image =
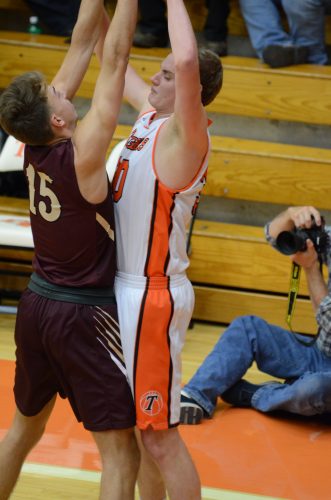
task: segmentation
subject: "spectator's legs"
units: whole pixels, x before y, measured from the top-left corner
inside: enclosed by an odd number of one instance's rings
[[[208,11],[206,22],[203,31],[203,36],[200,41],[200,45],[215,52],[220,56],[227,56],[227,35],[228,31],[227,26],[227,19],[230,11],[229,0],[206,0]]]
[[[255,316],[243,316],[234,320],[218,341],[213,349],[184,389],[185,393],[196,401],[210,415],[214,412],[217,399],[220,395],[241,379],[254,360],[260,370],[273,376],[286,379],[299,377],[308,371],[322,371],[331,370],[331,359],[325,357],[314,347],[309,348],[297,342],[293,334],[279,327],[270,324],[262,319]]]
[[[252,398],[252,406],[258,410],[265,412],[276,410],[283,410],[301,415],[308,416],[325,413],[327,412],[331,413],[331,368],[329,372],[306,373],[291,384],[266,384],[256,391]]]
[[[32,10],[49,29],[53,34],[61,36],[70,36],[76,22],[80,5],[80,0],[69,0],[66,2],[56,2],[52,0],[26,0]]]
[[[326,64],[328,59],[326,51],[324,34],[325,30],[325,5],[323,0],[282,0],[282,4],[288,20],[292,43],[297,46],[305,46],[309,48],[308,62],[315,64]]]
[[[241,10],[245,21],[252,45],[260,59],[263,59],[263,51],[265,47],[272,45],[286,45],[291,44],[291,38],[284,30],[281,20],[279,9],[278,10],[279,1],[275,0],[240,0]]]
[[[203,32],[206,39],[213,41],[226,41],[228,32],[227,21],[230,11],[229,0],[206,0],[206,3],[208,10],[206,21]]]
[[[166,14],[166,5],[164,0],[139,0],[139,5],[140,19],[138,25],[139,28],[142,33],[149,33],[157,37],[168,38],[168,32]]]

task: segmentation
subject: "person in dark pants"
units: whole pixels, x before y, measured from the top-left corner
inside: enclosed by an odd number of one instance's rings
[[[50,0],[26,0],[26,2],[34,13],[36,14],[41,22],[52,34],[60,36],[71,36],[72,31],[77,19],[81,0],[67,0],[67,2]]]
[[[166,14],[166,5],[164,0],[139,0],[140,18],[133,42],[133,45],[140,47],[166,47],[168,44],[168,38]],[[230,11],[229,0],[206,0],[206,4],[208,12],[203,31],[203,36],[200,44],[222,56],[227,55],[227,37],[228,33],[227,20]]]

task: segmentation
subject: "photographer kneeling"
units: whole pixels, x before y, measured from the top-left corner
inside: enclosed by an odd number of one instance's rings
[[[324,228],[322,217],[314,207],[290,207],[272,220],[265,228],[266,238],[273,247],[277,248],[276,241],[279,234],[284,231],[299,235],[304,242],[303,247],[289,258],[304,269],[314,310],[319,328],[319,335],[316,342],[307,346],[307,338],[271,324],[256,316],[243,316],[234,320],[220,338],[214,348],[189,382],[183,389],[181,399],[181,424],[198,424],[203,417],[212,417],[219,395],[225,401],[235,406],[254,408],[262,412],[281,410],[306,416],[331,412],[331,278],[327,286],[321,273],[320,258],[328,265],[329,276],[331,272],[331,226]],[[259,385],[250,383],[242,378],[254,360],[260,371],[284,380],[284,382],[271,381]],[[282,249],[283,253],[291,253]]]

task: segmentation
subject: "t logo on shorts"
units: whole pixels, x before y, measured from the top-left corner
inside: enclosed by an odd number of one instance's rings
[[[143,412],[149,415],[153,416],[158,414],[162,410],[163,404],[163,400],[161,394],[156,391],[149,391],[144,394],[140,399],[140,407]]]

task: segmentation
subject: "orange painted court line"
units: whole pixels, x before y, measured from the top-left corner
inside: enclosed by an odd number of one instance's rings
[[[199,471],[204,489],[213,491],[218,489],[294,500],[329,500],[331,485],[330,463],[331,425],[325,419],[272,417],[263,415],[253,410],[231,408],[221,403],[214,418],[196,426],[181,426],[180,431],[188,446]],[[74,418],[67,402],[58,399],[44,436],[38,445],[28,457],[28,461],[40,464],[96,471],[100,470],[100,461],[92,438]],[[10,423],[14,409],[12,386],[15,364],[11,361],[0,361],[0,395],[1,399],[0,426],[0,437],[4,434]]]

